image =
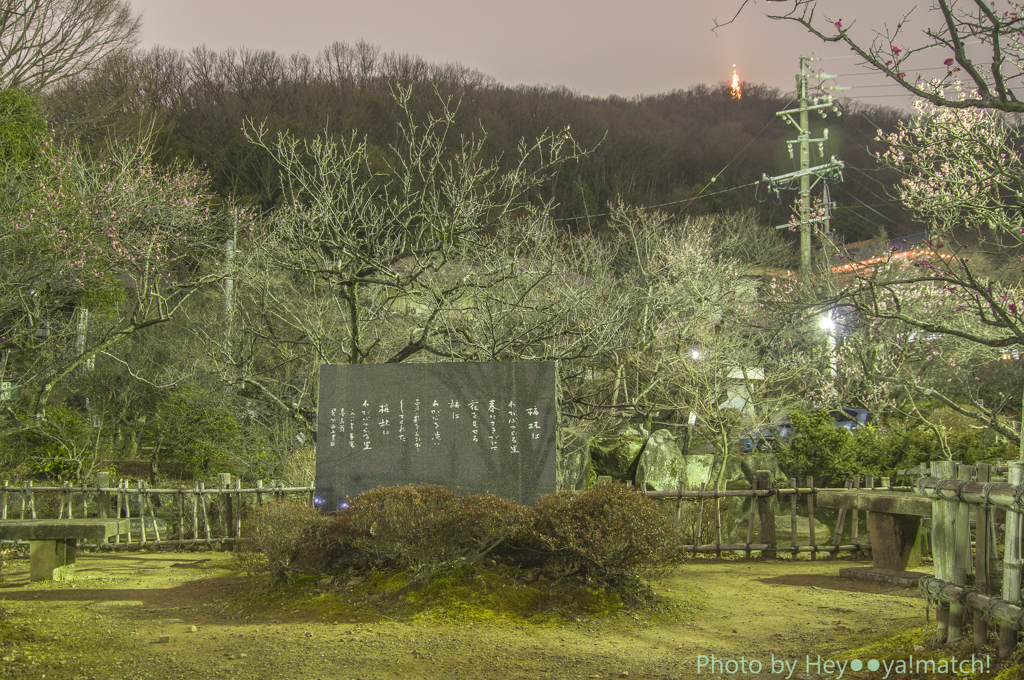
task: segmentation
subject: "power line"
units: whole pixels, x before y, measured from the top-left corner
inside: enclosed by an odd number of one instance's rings
[[[707,198],[761,184],[764,180],[757,181],[707,194],[704,193],[730,165],[738,159],[749,147],[776,119],[772,119],[755,135],[747,143],[732,159],[725,164],[721,169],[700,191],[697,195],[687,199],[681,199],[654,205],[631,208],[620,212],[633,212],[692,202],[702,198]],[[592,218],[610,216],[612,212],[592,214],[557,219],[556,222],[564,222],[570,220],[578,221]],[[786,104],[787,108],[796,99],[792,99]]]

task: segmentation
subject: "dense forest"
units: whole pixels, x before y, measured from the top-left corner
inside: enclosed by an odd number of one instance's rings
[[[338,137],[363,136],[384,162],[390,156],[401,111],[394,97],[395,86],[414,86],[409,109],[419,120],[438,110],[441,99],[458,108],[451,140],[486,133],[488,153],[507,164],[521,141],[536,139],[546,131],[568,130],[587,155],[561,169],[537,195],[556,202],[552,215],[572,232],[600,230],[614,204],[657,206],[672,215],[754,210],[766,225],[787,222],[796,191],[771,192],[761,177],[790,172],[798,167],[786,143],[797,135],[775,112],[795,106],[792,94],[746,82],[737,100],[724,83],[631,98],[591,98],[561,87],[504,86],[482,73],[457,64],[432,64],[413,56],[385,52],[362,41],[355,45],[335,43],[313,57],[251,50],[214,51],[201,47],[188,52],[159,48],[109,56],[102,68],[48,91],[47,104],[53,124],[99,148],[108,137],[134,134],[153,125],[157,131],[157,162],[166,165],[182,161],[196,164],[210,172],[216,193],[267,211],[283,200],[279,172],[269,154],[245,140],[241,126],[246,118],[265,123],[271,133],[285,130],[302,139],[325,133]],[[823,159],[835,155],[847,164],[843,182],[828,187],[836,208],[832,228],[848,242],[874,237],[883,231],[899,236],[921,230],[891,197],[895,174],[879,169],[872,154],[878,129],[891,130],[901,114],[895,110],[846,102],[826,119],[813,115],[816,138],[828,127]],[[823,161],[816,144],[812,145],[812,165]]]

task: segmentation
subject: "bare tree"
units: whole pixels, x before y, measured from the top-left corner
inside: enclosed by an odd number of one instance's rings
[[[1017,89],[1024,73],[1024,55],[1021,34],[1024,23],[1024,4],[1017,2],[996,3],[991,0],[975,0],[969,3],[952,0],[932,0],[931,8],[935,15],[935,21],[928,21],[923,12],[912,10],[894,25],[870,28],[870,35],[865,38],[855,30],[856,21],[819,13],[819,0],[769,0],[789,9],[767,14],[769,18],[797,22],[823,41],[844,44],[863,60],[864,64],[896,83],[916,97],[940,106],[960,109],[983,108],[1009,112],[1024,112],[1024,101],[1018,100]],[[947,85],[965,77],[972,91],[968,97],[952,96],[933,86],[935,82]],[[915,76],[914,69],[926,74],[943,67],[946,71],[938,78]],[[752,0],[743,0],[732,19],[716,24],[716,28],[729,24]],[[910,31],[918,26],[922,28],[915,38]]]
[[[76,76],[96,66],[110,53],[135,48],[141,29],[141,18],[132,12],[128,0],[5,0],[0,7],[0,82],[5,88],[19,87],[31,90],[41,90],[47,86]]]

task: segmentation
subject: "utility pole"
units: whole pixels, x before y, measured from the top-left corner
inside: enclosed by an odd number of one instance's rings
[[[811,256],[810,197],[810,175],[806,173],[810,165],[810,137],[807,78],[806,72],[808,63],[806,56],[800,55],[800,73],[797,77],[796,83],[800,106],[799,115],[798,136],[800,159],[800,194],[800,253],[801,271],[806,273],[809,267]],[[823,145],[827,136],[827,132],[825,136],[819,143]]]
[[[231,237],[225,243],[226,267],[226,275],[224,281],[225,331],[224,361],[230,369],[233,359],[233,349],[232,345],[234,308],[234,277],[235,273],[234,260],[237,248],[237,225]]]
[[[809,65],[812,60],[810,56],[800,55],[800,72],[796,77],[797,95],[800,107],[777,112],[777,116],[783,117],[798,130],[797,139],[787,141],[790,157],[794,157],[794,145],[798,145],[799,161],[799,171],[773,177],[764,174],[764,179],[772,184],[777,192],[780,183],[796,179],[800,179],[800,208],[799,213],[800,235],[800,268],[802,273],[809,273],[811,261],[811,241],[812,223],[822,221],[827,223],[831,206],[825,205],[826,215],[822,218],[811,219],[810,213],[812,177],[816,178],[814,184],[823,177],[840,181],[843,163],[833,156],[829,162],[811,167],[811,142],[817,143],[819,156],[824,158],[824,142],[828,140],[828,128],[824,129],[822,138],[811,138],[809,113],[816,110],[824,119],[828,108],[838,113],[838,108],[832,95],[811,99],[808,93]],[[833,78],[825,73],[813,77]],[[789,228],[787,223],[776,228]]]

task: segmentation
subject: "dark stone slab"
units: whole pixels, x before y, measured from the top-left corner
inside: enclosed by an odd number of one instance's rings
[[[839,570],[839,577],[848,579],[884,583],[906,587],[916,588],[920,579],[930,574],[912,571],[890,571],[878,569],[874,567],[857,567],[855,568],[843,568]]]
[[[489,362],[420,364],[322,366],[320,371],[317,430],[316,501],[320,509],[335,510],[348,498],[375,487],[422,483],[438,484],[472,493],[490,493],[526,503],[556,490],[556,370],[554,362]]]
[[[0,520],[0,539],[11,540],[72,540],[103,539],[128,532],[130,524],[129,519],[27,519],[25,520]]]
[[[886,512],[892,514],[912,515],[920,517],[931,517],[932,509],[932,500],[910,492],[863,490],[821,489],[815,491],[815,506],[822,507],[856,509],[874,512]]]
[[[920,562],[920,551],[918,537],[920,526],[920,517],[879,512],[870,512],[868,522],[872,545],[872,556],[874,567],[885,571],[902,572],[909,566],[918,566]]]

